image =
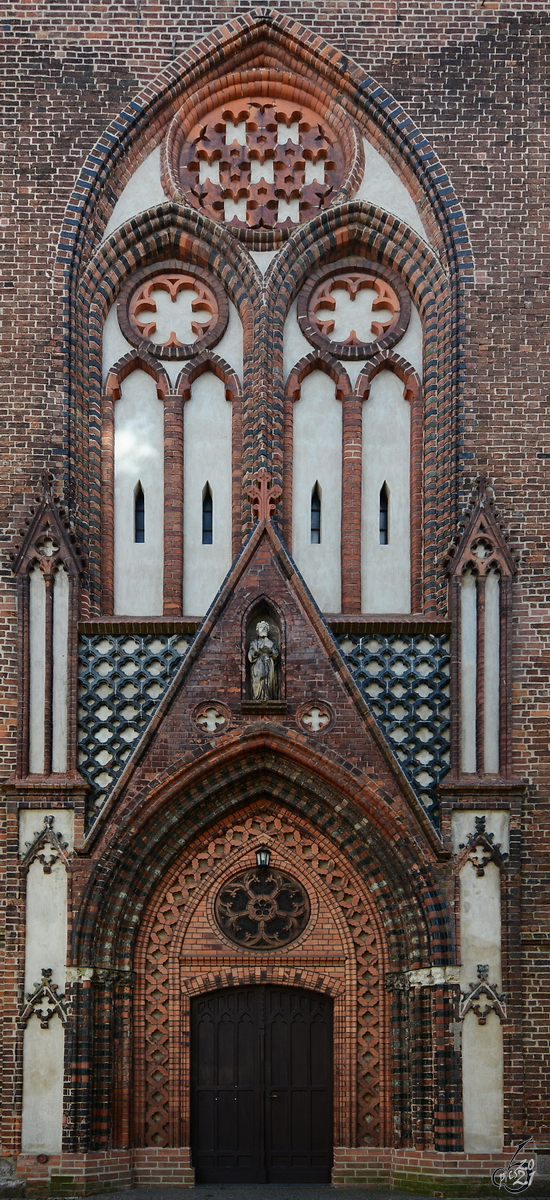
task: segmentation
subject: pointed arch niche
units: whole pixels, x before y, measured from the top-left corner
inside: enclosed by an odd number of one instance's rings
[[[424,327],[423,364],[399,344],[399,353],[425,382],[426,399],[437,428],[426,447],[425,503],[443,514],[436,531],[421,542],[422,568],[411,580],[413,609],[443,610],[437,558],[455,527],[455,488],[442,506],[440,493],[450,493],[446,464],[455,461],[453,416],[459,376],[459,289],[471,274],[471,257],[463,214],[435,154],[396,101],[345,57],[284,16],[254,12],[237,18],[178,58],[112,126],[90,156],[71,202],[60,246],[67,306],[71,362],[68,404],[74,453],[72,484],[78,511],[89,515],[91,612],[113,612],[113,585],[104,571],[110,535],[102,522],[95,412],[101,401],[101,378],[133,348],[162,362],[174,390],[177,358],[216,350],[242,382],[242,428],[233,427],[232,555],[236,555],[254,520],[246,488],[262,465],[280,486],[285,465],[283,331],[306,278],[330,259],[354,252],[377,273],[397,276],[413,302],[410,327],[419,319]],[[360,406],[342,403],[330,389],[326,375],[305,383],[296,422],[312,426],[306,410],[315,402],[315,385],[335,428],[326,431],[325,446],[331,459],[338,437],[338,412],[342,421],[342,476],[353,475],[353,507],[341,500],[341,518],[325,490],[339,492],[336,463],[331,468],[332,483],[323,484],[316,471],[310,485],[296,478],[296,487],[305,489],[308,509],[316,481],[325,497],[320,542],[311,542],[310,513],[306,513],[302,558],[312,579],[325,552],[342,559],[339,571],[324,567],[313,589],[324,609],[356,612],[378,602],[361,583],[360,520],[361,493]],[[203,303],[214,278],[230,307],[226,328],[221,310],[195,314],[198,342],[180,341],[179,348],[145,320],[150,270],[173,258],[200,284]],[[222,195],[227,148],[233,136],[255,162],[239,200]],[[288,142],[301,147],[299,175],[285,200],[269,170],[279,171]],[[381,312],[378,349],[385,354],[408,336],[400,314]],[[205,598],[178,599],[176,582],[167,587],[165,554],[162,611],[181,614],[185,605],[204,607]],[[117,316],[117,299],[139,272],[141,293],[128,318],[135,334]],[[286,375],[312,351],[302,328],[295,327]],[[259,180],[254,139],[266,123],[269,165]],[[362,355],[335,353],[332,359],[346,360],[352,395]],[[398,489],[387,481],[390,558]],[[210,119],[217,141],[212,153],[200,138]],[[112,344],[102,369],[99,353],[103,330]],[[308,142],[313,112],[321,131],[314,147]],[[234,475],[236,452],[246,465],[245,478]],[[292,96],[281,92],[281,78],[294,80]],[[214,518],[221,511],[210,470]],[[158,302],[158,314],[166,316],[167,292]],[[404,595],[389,606],[406,612]],[[383,382],[374,384],[371,414]],[[242,339],[243,355],[237,364],[236,339]],[[335,511],[338,534],[326,519]],[[292,509],[287,478],[284,505]],[[391,301],[391,283],[379,300]],[[147,602],[159,610],[158,593]],[[239,103],[248,109],[241,121]],[[80,445],[84,430],[90,444]]]
[[[456,777],[487,776],[510,777],[512,764],[509,737],[510,726],[511,624],[513,578],[517,569],[496,516],[485,478],[481,476],[474,499],[472,511],[451,558],[449,567],[453,629],[453,703],[454,723],[452,775]]]

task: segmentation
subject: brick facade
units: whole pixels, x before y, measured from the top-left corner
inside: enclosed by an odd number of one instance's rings
[[[272,980],[330,994],[336,1016],[334,1184],[476,1189],[506,1157],[463,1151],[461,1056],[454,1032],[459,1016],[459,865],[452,857],[452,813],[510,812],[510,853],[501,871],[505,1149],[529,1134],[541,1148],[550,1138],[550,1071],[545,1051],[550,995],[546,958],[550,937],[547,887],[548,775],[546,612],[550,507],[546,502],[548,225],[542,183],[547,162],[549,16],[528,1],[427,9],[413,0],[358,13],[350,2],[312,12],[284,4],[272,13],[127,2],[116,10],[15,3],[3,27],[8,103],[4,166],[2,360],[6,365],[2,480],[2,762],[5,941],[3,980],[2,1151],[34,1196],[69,1188],[71,1195],[129,1185],[194,1185],[189,1139],[189,999],[211,989]],[[165,409],[164,614],[146,630],[182,631],[183,411],[196,378],[209,369],[221,380],[232,406],[232,570],[204,621],[187,621],[193,640],[95,821],[76,762],[77,620],[97,636],[114,629],[114,413],[123,381],[137,368],[152,376]],[[390,368],[403,383],[411,411],[411,616],[401,618],[403,631],[452,630],[451,771],[440,789],[441,825],[436,829],[334,642],[333,634],[399,631],[399,619],[361,612],[359,459],[361,408],[377,372]],[[264,278],[235,235],[186,204],[175,188],[180,143],[168,140],[161,163],[166,199],[103,237],[116,198],[175,117],[239,95],[249,74],[266,95],[285,74],[285,102],[317,105],[342,138],[346,192],[289,235],[258,230],[247,241],[258,253],[275,244],[281,255]],[[75,852],[69,866],[69,931],[63,1149],[44,1163],[21,1149],[26,880],[19,867],[18,818],[26,809],[75,811]],[[283,377],[284,316],[303,285],[343,258],[350,268],[369,259],[415,302],[424,330],[424,381],[390,343],[364,363],[353,386],[343,363],[320,342]],[[305,377],[318,368],[330,376],[342,407],[342,612],[322,618],[292,560],[293,409]],[[243,324],[243,381],[213,344],[184,361],[176,384],[143,342],[102,375],[101,337],[109,306],[153,264],[182,262],[214,292],[225,317],[229,299]],[[478,769],[466,778],[460,767],[460,597],[457,564],[472,560],[484,496],[500,571],[500,767],[496,776],[482,770],[483,684],[478,687]],[[29,574],[48,530],[70,577],[67,770],[52,775],[52,710],[46,706],[45,772],[29,776]],[[278,956],[234,952],[215,927],[213,891],[250,856],[259,832],[316,900],[313,929]],[[429,243],[389,212],[353,199],[362,159],[348,128],[350,116],[402,178],[423,220]],[[281,633],[281,692],[271,708],[255,709],[247,690],[246,631],[265,604]],[[257,525],[249,497],[264,465],[281,494]],[[209,732],[194,719],[205,702],[224,705],[223,728]],[[315,701],[331,715],[325,731],[309,732],[301,719]],[[46,693],[53,693],[53,599],[47,612]],[[409,987],[405,973],[438,968],[428,987]],[[162,1080],[150,1048],[163,1044]],[[120,619],[120,636],[141,625]]]

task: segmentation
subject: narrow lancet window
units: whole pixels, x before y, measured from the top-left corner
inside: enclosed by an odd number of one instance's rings
[[[321,540],[321,500],[318,483],[316,483],[312,491],[311,504],[311,515],[310,540],[312,544],[320,544]]]
[[[387,485],[385,482],[380,490],[379,503],[379,543],[382,545],[387,545],[389,541],[389,495]]]
[[[211,488],[207,482],[203,491],[202,512],[202,544],[210,546],[213,542],[213,501]]]
[[[138,482],[134,495],[134,539],[135,543],[145,543],[145,500],[142,485]]]

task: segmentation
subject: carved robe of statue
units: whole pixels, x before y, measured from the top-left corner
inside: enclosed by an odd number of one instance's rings
[[[264,701],[277,698],[277,690],[276,661],[278,657],[278,651],[274,643],[269,636],[269,624],[265,621],[259,621],[256,627],[258,637],[251,642],[248,652],[248,658],[251,664],[251,691],[253,700]]]

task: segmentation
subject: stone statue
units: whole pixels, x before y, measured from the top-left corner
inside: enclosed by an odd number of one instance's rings
[[[251,664],[251,687],[252,699],[258,701],[265,701],[277,698],[277,690],[276,661],[278,657],[278,650],[269,636],[269,625],[267,621],[261,620],[256,624],[257,637],[251,642],[248,652],[248,659]]]

